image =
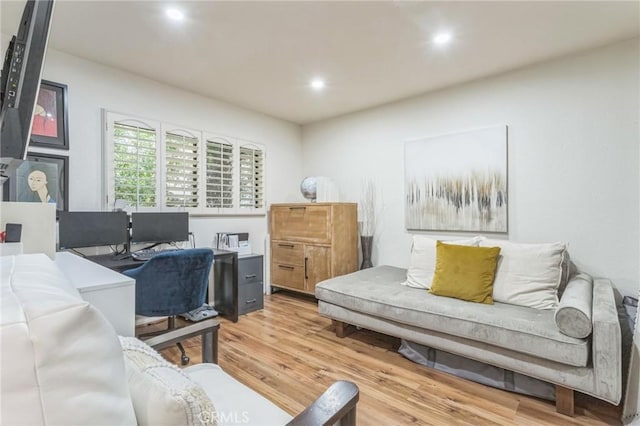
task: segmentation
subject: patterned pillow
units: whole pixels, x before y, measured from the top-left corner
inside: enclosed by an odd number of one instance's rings
[[[203,389],[179,369],[162,358],[155,350],[136,338],[120,336],[125,362],[126,371],[133,404],[138,425],[178,425],[215,426],[217,422],[217,414],[214,406]]]

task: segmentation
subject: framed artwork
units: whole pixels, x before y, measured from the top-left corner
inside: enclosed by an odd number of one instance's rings
[[[67,95],[67,85],[44,80],[42,80],[34,113],[30,146],[37,146],[68,150],[69,148],[69,137]]]
[[[69,157],[42,153],[28,152],[27,155],[28,172],[27,179],[27,185],[32,193],[31,198],[35,198],[37,192],[37,199],[30,201],[55,202],[57,206],[57,211],[69,211]],[[44,190],[41,186],[46,183],[46,189],[49,193],[49,199],[43,196]],[[34,182],[34,178],[40,177],[41,178],[43,173],[46,180],[39,182]],[[38,171],[42,171],[39,175]]]
[[[507,153],[507,126],[500,126],[425,138],[405,143],[405,221],[407,230],[456,231],[507,233],[508,228]]]

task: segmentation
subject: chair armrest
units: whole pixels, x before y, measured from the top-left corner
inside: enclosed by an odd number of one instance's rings
[[[592,354],[595,377],[595,384],[598,394],[616,405],[620,402],[622,391],[622,351],[621,332],[612,284],[609,279],[594,279],[593,298],[593,310],[592,314],[593,326]]]
[[[319,426],[330,426],[340,422],[341,426],[356,426],[356,405],[359,399],[359,389],[354,383],[347,381],[336,381],[326,391],[307,408],[288,423],[287,426],[306,426],[310,425]]]

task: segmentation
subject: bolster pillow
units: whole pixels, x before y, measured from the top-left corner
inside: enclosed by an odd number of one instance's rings
[[[580,273],[572,278],[568,283],[556,310],[555,315],[555,321],[559,331],[568,336],[576,338],[586,338],[592,333],[592,309],[593,287],[593,281],[592,277],[584,273]]]

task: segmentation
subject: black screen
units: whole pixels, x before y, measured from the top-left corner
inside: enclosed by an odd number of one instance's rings
[[[124,244],[128,243],[128,230],[129,220],[126,212],[60,212],[59,221],[59,244],[61,249],[113,245]]]
[[[0,80],[0,98],[1,102],[0,117],[0,134],[2,142],[0,146],[0,157],[12,158],[21,160],[25,158],[31,133],[32,120],[40,86],[42,70],[47,47],[51,19],[53,11],[53,0],[28,0],[25,6],[22,17],[18,27],[17,35],[13,38],[7,51]]]
[[[131,242],[143,242],[156,243],[186,241],[189,237],[189,232],[188,213],[184,212],[167,212],[159,213],[132,213],[132,229]]]

